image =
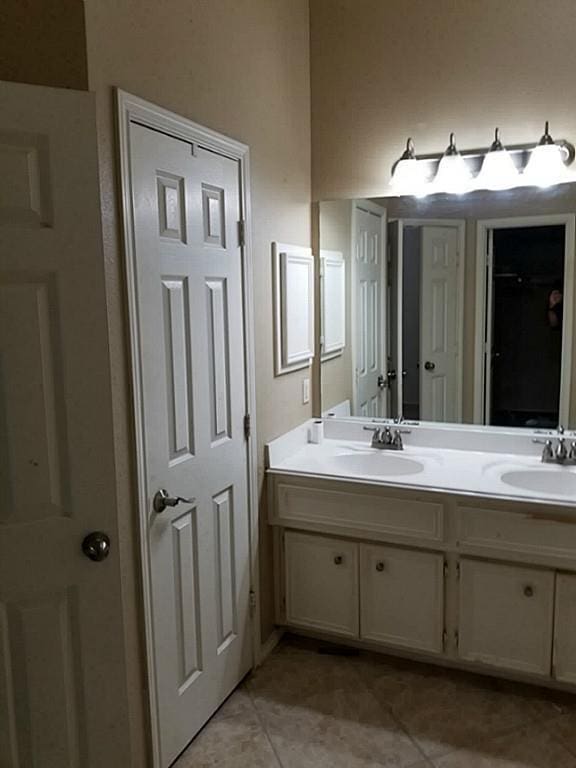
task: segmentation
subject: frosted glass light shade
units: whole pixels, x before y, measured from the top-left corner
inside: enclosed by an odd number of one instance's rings
[[[538,144],[532,151],[522,177],[524,184],[545,187],[570,180],[570,175],[563,161],[561,148],[557,145],[553,144]]]
[[[452,194],[462,194],[470,190],[471,184],[471,174],[462,156],[458,153],[454,154],[445,154],[440,160],[436,176],[434,182],[434,191]]]
[[[401,159],[395,166],[390,185],[391,189],[395,195],[412,195],[421,197],[427,194],[425,172],[423,164],[413,157],[408,159]]]
[[[519,182],[519,173],[510,155],[506,149],[502,148],[487,153],[484,158],[480,172],[477,177],[475,185],[476,189],[498,190],[508,189],[517,186]]]

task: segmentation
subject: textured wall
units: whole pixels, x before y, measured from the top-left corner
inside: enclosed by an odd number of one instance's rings
[[[80,0],[3,0],[0,4],[0,80],[85,90],[87,85],[86,45],[84,23],[84,3]]]
[[[122,249],[119,238],[119,213],[115,173],[115,136],[112,86],[117,86],[250,145],[251,153],[254,260],[254,288],[256,312],[257,424],[261,489],[263,476],[263,443],[310,417],[312,407],[301,405],[302,372],[273,378],[271,240],[310,245],[310,202],[311,194],[309,52],[308,0],[162,0],[86,0],[89,86],[97,95],[103,219],[108,290],[111,352],[114,372],[116,455],[119,483],[120,508],[125,510],[122,526],[125,600],[128,620],[128,642],[132,655],[132,689],[140,685],[138,622],[136,607],[138,598],[137,523],[133,492],[132,445]],[[264,640],[273,627],[273,581],[270,536],[265,521],[265,495],[261,492],[262,572],[262,633]],[[144,720],[135,695],[133,718],[134,737],[137,742]]]
[[[402,152],[407,136],[413,136],[419,153],[443,151],[448,142],[448,134],[453,129],[462,148],[489,145],[495,125],[501,126],[503,142],[518,143],[533,141],[540,137],[545,119],[550,119],[553,136],[576,139],[576,111],[573,106],[576,95],[576,47],[574,43],[576,4],[571,0],[414,0],[408,5],[401,0],[311,0],[311,59],[313,151],[313,199],[378,195],[388,183],[391,165]]]

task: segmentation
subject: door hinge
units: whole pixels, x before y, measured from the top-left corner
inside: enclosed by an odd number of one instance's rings
[[[448,563],[445,559],[444,561],[443,568],[443,573],[445,579],[448,575],[449,569]]]
[[[442,639],[442,645],[443,651],[446,651],[447,647],[448,639],[448,633],[446,629],[443,630]]]
[[[250,414],[246,414],[244,417],[244,435],[246,440],[250,439],[251,433],[251,418]]]
[[[257,604],[256,599],[256,594],[255,592],[252,588],[249,593],[249,600],[250,614],[253,615],[256,609]]]
[[[245,221],[243,220],[239,220],[238,223],[238,236],[239,244],[240,248],[245,246]]]
[[[459,631],[455,629],[454,634],[455,646],[457,650],[459,647]]]

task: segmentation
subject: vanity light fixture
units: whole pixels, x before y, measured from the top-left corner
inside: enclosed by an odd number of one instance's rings
[[[471,174],[463,157],[457,149],[455,142],[455,133],[450,133],[450,142],[439,163],[437,172],[433,184],[434,191],[455,194],[462,194],[470,190]]]
[[[522,177],[524,184],[532,186],[547,187],[570,180],[570,175],[566,167],[561,146],[554,141],[549,132],[549,121],[545,122],[545,131],[539,142],[531,151],[530,156]]]
[[[485,154],[480,171],[473,186],[477,189],[498,190],[508,189],[518,185],[519,181],[519,173],[510,154],[500,141],[499,134],[499,128],[496,128],[494,141],[490,147],[489,151]]]
[[[424,165],[416,159],[414,148],[414,144],[412,138],[408,138],[405,151],[395,165],[394,164],[390,185],[391,189],[395,195],[413,195],[419,197],[425,196],[428,190],[427,189]]]

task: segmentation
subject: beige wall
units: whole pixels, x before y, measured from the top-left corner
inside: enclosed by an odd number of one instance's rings
[[[272,240],[310,245],[310,122],[308,0],[188,0],[86,0],[89,86],[97,95],[102,201],[115,398],[115,421],[120,507],[123,511],[122,529],[128,640],[133,690],[141,684],[138,602],[137,523],[133,492],[133,464],[122,252],[119,239],[119,224],[115,172],[115,141],[112,86],[117,86],[250,145],[251,153],[256,325],[257,411],[259,478],[263,477],[263,443],[310,417],[312,408],[301,404],[303,372],[273,378],[271,260],[270,245]],[[264,639],[273,627],[271,546],[262,503],[262,632]],[[135,743],[140,743],[145,718],[136,695],[132,722]]]
[[[87,89],[86,46],[84,24],[84,3],[80,0],[3,0],[0,4],[0,80],[83,90]]]
[[[544,119],[550,119],[553,136],[576,139],[576,48],[574,38],[576,3],[572,0],[416,0],[408,4],[403,0],[311,0],[311,38],[313,158],[313,198],[318,199],[379,195],[388,182],[391,164],[400,156],[408,136],[413,136],[419,153],[444,151],[450,130],[454,130],[461,148],[489,145],[495,125],[500,125],[504,142],[512,143],[530,142],[541,136]]]

